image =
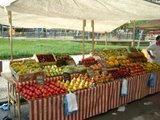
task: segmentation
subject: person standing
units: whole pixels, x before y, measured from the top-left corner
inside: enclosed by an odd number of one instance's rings
[[[147,51],[150,57],[150,62],[155,62],[159,64],[160,64],[160,36],[159,34],[156,38],[156,41],[154,42],[146,48]]]

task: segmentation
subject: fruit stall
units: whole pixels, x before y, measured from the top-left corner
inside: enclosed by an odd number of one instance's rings
[[[18,114],[19,120],[21,115],[20,99],[25,99],[29,104],[29,111],[31,120],[37,120],[41,119],[48,120],[54,120],[52,119],[61,120],[65,119],[74,120],[80,120],[84,119],[103,113],[127,103],[140,99],[150,94],[156,93],[160,91],[160,65],[156,63],[150,63],[142,52],[133,50],[129,52],[124,48],[119,49],[103,50],[95,51],[94,56],[86,58],[81,59],[78,65],[76,65],[74,60],[68,55],[61,55],[57,56],[50,54],[45,54],[33,55],[33,59],[19,60],[14,60],[10,62],[10,67],[11,73],[2,73],[2,76],[8,80],[8,102],[14,106],[18,110]],[[74,94],[76,98],[75,103],[76,101],[77,109],[69,113],[65,111],[70,107],[66,107],[66,102],[67,95],[71,95],[69,94]],[[13,112],[16,113],[16,110]]]

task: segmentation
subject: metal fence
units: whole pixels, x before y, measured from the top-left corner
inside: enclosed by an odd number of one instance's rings
[[[70,30],[61,30],[53,29],[49,30],[39,29],[29,29],[27,30],[18,32],[16,31],[13,32],[13,37],[33,38],[41,38],[52,39],[73,40],[81,40],[82,38],[82,31]],[[110,33],[96,33],[94,34],[95,38],[95,40],[128,40],[132,40],[133,38],[133,32],[130,30],[117,30]],[[137,39],[137,41],[140,37],[141,36],[141,40],[152,39],[154,39],[154,37],[149,35],[148,33],[144,32],[141,34],[141,31],[137,30],[136,29],[135,35],[135,39]],[[9,30],[2,31],[2,28],[0,31],[0,37],[9,37]],[[85,32],[85,40],[91,40],[92,38],[92,33],[90,32]]]

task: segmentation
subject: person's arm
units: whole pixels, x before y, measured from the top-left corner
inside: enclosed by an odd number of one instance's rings
[[[153,56],[149,50],[147,50],[148,54],[149,54],[150,58],[154,59],[155,58],[154,54]]]

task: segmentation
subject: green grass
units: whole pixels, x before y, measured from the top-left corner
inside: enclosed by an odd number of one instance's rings
[[[71,41],[65,40],[37,40],[25,39],[19,40],[14,39],[13,46],[13,55],[14,59],[17,58],[28,57],[32,57],[34,53],[35,54],[41,54],[52,53],[57,55],[58,54],[67,54],[71,55],[76,54],[82,54],[82,43],[80,42],[74,42],[72,39]],[[0,59],[9,59],[10,57],[10,44],[9,39],[0,39]],[[91,52],[92,48],[92,45],[89,43],[85,43],[85,52],[87,53]],[[121,46],[109,45],[108,44],[107,49],[120,48],[128,47],[129,46]],[[95,45],[95,50],[104,49],[105,49],[105,45]]]

